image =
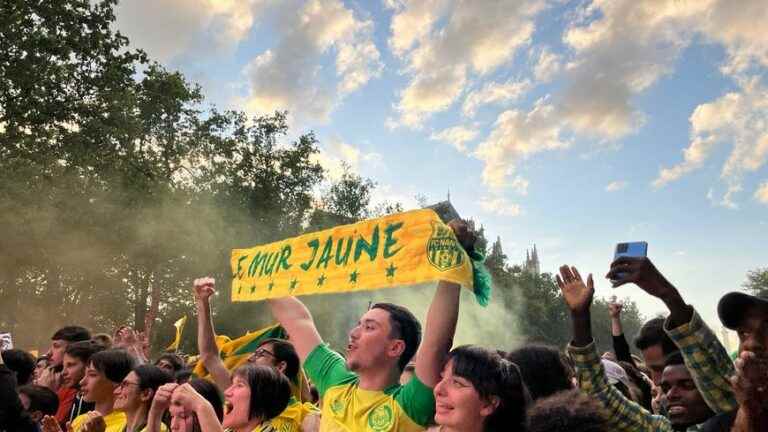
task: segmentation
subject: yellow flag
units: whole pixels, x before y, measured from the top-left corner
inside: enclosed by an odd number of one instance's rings
[[[230,257],[233,276],[232,301],[259,301],[264,299],[313,294],[368,290],[401,286],[439,280],[446,280],[473,289],[473,266],[470,258],[458,242],[452,230],[429,208],[390,215],[349,225],[342,226],[248,249],[234,249]]]
[[[246,362],[248,358],[264,340],[271,339],[286,339],[287,335],[282,327],[277,324],[248,333],[238,338],[232,340],[229,337],[220,335],[216,337],[216,343],[219,350],[219,354],[226,368],[230,371]],[[201,362],[198,362],[193,372],[200,377],[204,377],[208,374]]]
[[[188,317],[185,315],[174,323],[176,330],[176,335],[174,341],[166,349],[166,351],[174,351],[178,350],[184,326]]]

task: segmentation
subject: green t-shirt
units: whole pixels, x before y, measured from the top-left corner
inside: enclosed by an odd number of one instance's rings
[[[313,384],[317,387],[322,403],[321,425],[320,430],[324,432],[338,431],[381,432],[399,431],[408,432],[423,431],[434,417],[435,403],[433,392],[414,375],[412,379],[404,385],[397,384],[381,391],[364,390],[359,388],[357,375],[347,369],[344,358],[324,344],[319,344],[309,355],[304,364],[305,371]]]

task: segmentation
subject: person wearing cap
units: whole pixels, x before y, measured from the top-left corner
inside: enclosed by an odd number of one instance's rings
[[[573,339],[568,347],[568,351],[575,364],[579,387],[598,401],[607,413],[611,430],[642,432],[698,431],[703,424],[717,413],[730,411],[737,405],[732,393],[724,393],[725,389],[714,383],[719,377],[719,371],[729,369],[716,364],[723,361],[730,362],[724,348],[713,344],[708,338],[716,339],[703,323],[695,320],[695,311],[682,300],[678,292],[647,260],[640,267],[621,266],[621,275],[614,274],[615,262],[609,275],[616,286],[632,281],[648,292],[664,300],[671,309],[667,324],[671,337],[686,354],[685,365],[679,355],[677,362],[667,361],[661,378],[662,390],[670,402],[669,417],[655,415],[628,399],[617,389],[609,384],[603,364],[600,360],[592,337],[590,312],[594,291],[594,283],[590,274],[586,284],[574,267],[562,266],[556,280],[571,313],[573,329]],[[685,334],[680,342],[675,332]],[[698,380],[707,381],[707,385],[700,385]],[[694,368],[698,369],[698,375],[693,372]]]
[[[731,381],[739,404],[738,411],[722,416],[718,424],[721,430],[730,430],[734,432],[754,432],[768,430],[768,299],[765,294],[756,296],[740,292],[731,292],[722,297],[718,305],[718,314],[723,326],[737,332],[739,339],[739,348],[736,360],[736,372]],[[732,425],[732,429],[725,429]]]

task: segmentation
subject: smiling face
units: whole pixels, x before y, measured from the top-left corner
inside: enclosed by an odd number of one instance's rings
[[[445,366],[441,375],[441,379],[434,388],[434,394],[436,403],[435,410],[435,422],[439,425],[450,430],[460,430],[464,431],[481,430],[486,417],[492,414],[495,409],[495,404],[483,399],[469,380],[453,373],[453,360],[450,360]]]
[[[86,365],[80,358],[71,356],[65,353],[63,358],[62,381],[63,386],[71,388],[76,387],[78,383],[82,380],[85,374]]]
[[[138,376],[135,372],[131,372],[126,377],[114,390],[113,394],[115,398],[114,407],[116,410],[120,410],[128,412],[132,412],[140,408],[142,404],[147,402],[147,400],[152,400],[148,390],[142,391],[140,388],[140,380]]]
[[[242,428],[250,422],[250,411],[251,389],[247,381],[236,373],[233,377],[232,384],[224,393],[225,403],[225,413],[222,424],[223,428],[231,428],[233,429]]]
[[[111,381],[102,373],[89,364],[85,370],[85,376],[80,382],[80,386],[83,393],[83,398],[86,402],[99,403],[107,402],[114,399],[114,391],[118,384]]]
[[[667,402],[667,415],[671,423],[675,426],[686,427],[698,424],[703,422],[713,415],[713,414],[698,390],[687,368],[683,365],[669,365],[664,370],[661,381],[661,388],[666,396]]]
[[[355,327],[350,331],[346,359],[348,369],[356,371],[380,367],[397,362],[405,347],[405,343],[399,339],[393,339],[391,335],[392,329],[390,321],[390,314],[385,309],[373,308],[366,312]]]

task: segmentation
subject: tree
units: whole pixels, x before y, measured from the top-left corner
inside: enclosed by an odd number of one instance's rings
[[[747,281],[742,285],[750,294],[768,299],[768,268],[759,268],[754,270],[748,271],[747,276]]]

